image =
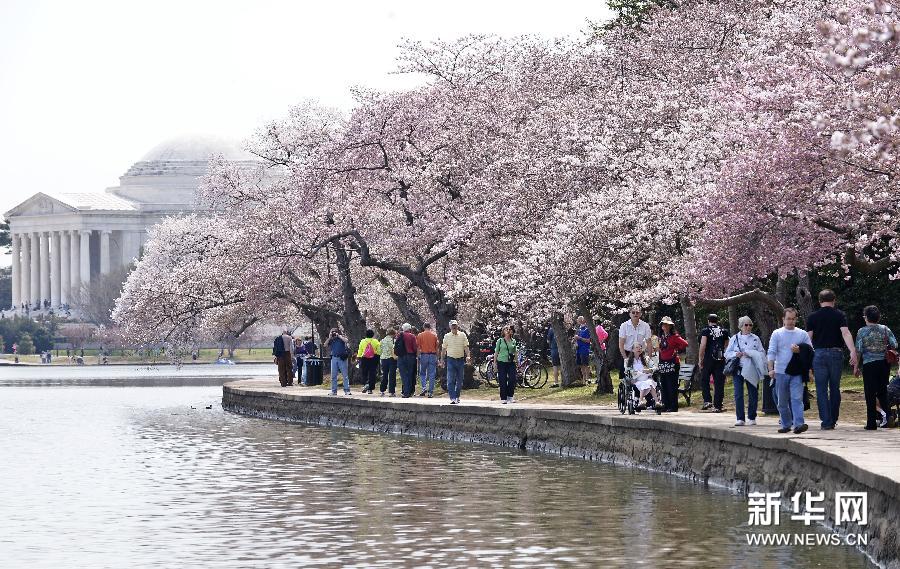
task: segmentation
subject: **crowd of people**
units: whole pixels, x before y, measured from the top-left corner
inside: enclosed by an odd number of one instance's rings
[[[718,314],[710,314],[699,334],[698,360],[703,412],[723,413],[726,377],[733,377],[736,427],[755,426],[760,403],[760,389],[770,389],[779,415],[779,432],[800,434],[809,429],[804,416],[809,404],[807,382],[814,381],[821,430],[835,429],[841,408],[840,380],[844,369],[845,348],[854,374],[863,378],[867,418],[865,428],[871,430],[887,425],[891,404],[887,397],[891,365],[897,361],[897,340],[890,328],[882,324],[878,306],[867,306],[862,313],[866,324],[852,335],[845,314],[835,307],[835,292],[825,289],[818,296],[820,308],[808,316],[805,330],[798,327],[797,309],[785,308],[782,326],[772,333],[767,348],[755,332],[753,319],[741,315],[734,335],[721,326]],[[407,323],[398,330],[388,329],[379,341],[374,330],[367,330],[355,353],[363,383],[362,393],[373,394],[380,375],[379,395],[395,397],[398,373],[401,397],[415,396],[418,377],[419,396],[433,398],[438,367],[447,369],[447,390],[451,404],[459,404],[465,365],[472,362],[468,337],[455,319],[441,340],[427,322],[420,332]],[[618,331],[618,349],[621,357],[620,378],[639,394],[640,408],[651,407],[661,412],[678,412],[680,356],[690,345],[668,315],[662,318],[655,329],[643,319],[640,307],[632,307]],[[312,336],[294,339],[287,330],[275,342],[273,351],[282,387],[291,385],[296,374],[302,386],[307,384],[306,358],[316,356],[318,348]],[[518,344],[513,326],[507,324],[492,346],[501,402],[507,405],[515,402]],[[349,340],[335,327],[323,346],[331,355],[331,395],[337,395],[339,375],[343,380],[343,392],[350,396],[349,367],[351,352]],[[580,315],[571,339],[576,365],[585,383],[590,382],[592,337],[586,318]],[[546,332],[554,387],[558,387],[561,361],[554,330],[551,326]],[[597,318],[594,330],[601,352],[605,353],[610,323]]]

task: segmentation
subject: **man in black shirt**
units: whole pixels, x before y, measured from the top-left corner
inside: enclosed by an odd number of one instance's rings
[[[836,294],[831,289],[823,289],[818,296],[820,309],[812,313],[807,320],[807,330],[814,346],[813,368],[816,390],[816,398],[822,429],[827,430],[833,429],[838,421],[841,398],[840,389],[840,380],[843,369],[843,351],[842,344],[846,346],[850,352],[850,363],[855,369],[857,365],[857,355],[845,314],[834,307],[836,300]]]
[[[719,317],[715,314],[708,314],[708,326],[702,329],[700,334],[699,359],[701,366],[700,379],[704,403],[701,410],[707,410],[712,408],[714,412],[721,412],[723,408],[725,378],[724,371],[725,360],[724,353],[727,346],[728,333],[719,326]],[[713,375],[714,395],[710,395],[710,375]]]

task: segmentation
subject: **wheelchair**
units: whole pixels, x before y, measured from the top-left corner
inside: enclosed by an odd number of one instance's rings
[[[655,411],[657,415],[661,415],[662,411],[662,407],[657,405],[658,401],[654,401],[650,394],[646,395],[647,402],[646,406],[641,406],[640,393],[634,383],[632,371],[626,369],[624,379],[620,380],[617,395],[617,400],[618,408],[621,414],[625,414],[626,412],[630,415],[641,412],[644,408]],[[659,383],[654,373],[654,381]]]

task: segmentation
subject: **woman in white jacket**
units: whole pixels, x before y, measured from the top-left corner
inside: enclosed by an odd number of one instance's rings
[[[724,355],[728,359],[736,357],[740,359],[738,369],[733,377],[736,420],[735,426],[756,425],[756,419],[758,403],[759,385],[765,376],[767,371],[766,352],[759,337],[752,333],[753,322],[748,316],[742,316],[738,321],[740,331],[731,337]],[[749,400],[747,408],[747,419],[745,423],[744,390],[745,383]]]

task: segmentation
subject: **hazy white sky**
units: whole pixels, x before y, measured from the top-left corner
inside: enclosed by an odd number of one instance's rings
[[[604,0],[535,2],[457,0],[453,2],[393,1],[233,1],[155,0],[78,1],[0,0],[0,214],[38,191],[100,191],[117,183],[118,176],[158,142],[181,133],[206,132],[243,138],[264,120],[281,115],[290,105],[310,96],[343,108],[352,105],[348,90],[353,84],[385,88],[402,85],[403,78],[391,75],[398,42],[405,37],[424,40],[436,38],[450,39],[469,33],[565,35],[580,34],[587,21],[608,17]]]

